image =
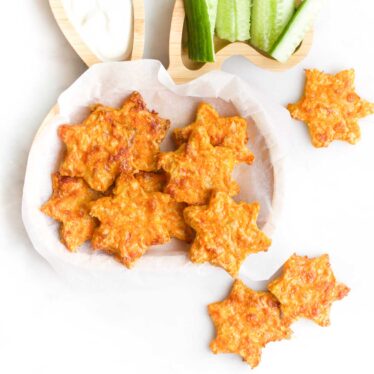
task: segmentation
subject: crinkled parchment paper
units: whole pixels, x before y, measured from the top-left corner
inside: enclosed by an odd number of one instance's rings
[[[99,271],[110,272],[109,276],[128,273],[127,269],[109,256],[91,250],[89,244],[84,245],[77,253],[69,253],[59,241],[58,229],[59,224],[40,212],[40,207],[51,195],[51,173],[57,170],[64,148],[57,135],[57,126],[67,123],[79,123],[89,113],[88,105],[99,102],[111,106],[120,106],[126,97],[135,90],[142,94],[149,109],[156,110],[162,116],[171,120],[171,129],[187,125],[193,121],[198,103],[204,100],[214,105],[222,116],[239,115],[248,120],[249,141],[248,145],[257,158],[252,166],[242,165],[237,166],[234,175],[241,188],[241,192],[235,199],[251,202],[257,200],[261,205],[259,225],[273,240],[273,245],[268,252],[250,256],[242,266],[241,275],[256,280],[266,279],[278,269],[289,254],[278,250],[280,240],[275,229],[279,222],[281,208],[285,198],[285,184],[284,175],[286,146],[280,143],[281,136],[280,132],[281,122],[289,121],[288,113],[280,106],[268,104],[266,98],[235,76],[219,71],[212,72],[184,85],[175,85],[168,74],[159,62],[148,60],[131,62],[107,63],[93,66],[59,97],[56,114],[46,120],[38,131],[30,151],[25,179],[22,211],[24,224],[35,249],[59,272],[95,272]],[[209,264],[193,265],[188,261],[186,244],[174,239],[169,244],[151,248],[145,256],[139,260],[131,272],[180,270],[194,267],[204,271]],[[170,150],[174,148],[170,137],[171,131],[162,145],[162,150]]]

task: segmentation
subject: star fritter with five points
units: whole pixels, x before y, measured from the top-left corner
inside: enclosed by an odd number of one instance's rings
[[[305,122],[308,126],[312,142],[315,147],[327,147],[332,141],[337,140],[347,141],[352,144],[357,143],[361,136],[360,128],[357,120],[374,113],[374,104],[360,98],[355,91],[354,86],[355,73],[353,69],[342,71],[335,75],[330,75],[314,69],[312,70],[306,70],[306,81],[304,97],[297,104],[289,104],[288,107],[292,117]]]

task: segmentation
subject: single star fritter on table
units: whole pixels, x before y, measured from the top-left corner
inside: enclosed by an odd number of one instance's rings
[[[89,211],[91,202],[96,200],[102,195],[94,191],[80,178],[62,176],[58,173],[52,174],[52,186],[53,190],[52,195],[48,201],[41,207],[41,211],[57,221],[61,222],[60,233],[61,240],[70,251],[74,251],[82,244],[86,241],[91,239],[94,230],[97,224],[95,219],[89,215]]]
[[[214,265],[221,267],[233,276],[237,275],[241,265],[249,254],[267,250],[271,244],[271,240],[257,227],[257,219],[260,207],[258,203],[249,204],[244,202],[236,203],[227,193],[219,191],[220,192],[214,192],[208,205],[200,206],[191,206],[185,209],[184,214],[186,222],[196,231],[196,237],[190,250],[190,258],[192,262],[198,263],[209,262]]]
[[[201,103],[198,108],[195,122],[185,127],[181,128],[175,129],[173,134],[177,145],[179,146],[185,142],[187,142],[192,131],[201,125],[206,129],[211,141],[212,146],[223,146],[231,149],[235,152],[236,158],[238,162],[244,162],[248,164],[252,164],[254,160],[254,156],[247,146],[248,141],[247,126],[247,121],[243,118],[237,116],[231,117],[220,117],[217,111],[210,105],[206,103]]]
[[[328,255],[324,255],[315,258],[293,255],[284,265],[282,275],[269,284],[268,289],[281,302],[281,308],[284,318],[291,322],[301,317],[310,319],[322,326],[326,326],[330,324],[329,315],[330,309],[333,302],[341,299],[349,293],[349,288],[343,284],[336,281],[335,277],[330,265]]]
[[[358,119],[374,113],[374,104],[360,98],[355,91],[354,83],[355,73],[353,69],[342,71],[335,75],[327,74],[314,69],[312,70],[306,70],[306,81],[304,97],[297,103],[288,105],[288,109],[292,117],[306,123],[309,129],[312,142],[315,147],[327,147],[333,140],[340,140],[355,144],[360,139],[361,135]]]
[[[285,324],[281,317],[281,312],[279,303],[275,297],[269,292],[258,292],[246,287],[242,281],[236,280],[228,297],[221,302],[213,303],[208,306],[208,311],[216,329],[216,338],[211,342],[210,346],[213,353],[234,353],[238,354],[253,368],[257,366],[260,362],[262,349],[267,343],[290,338],[292,333],[289,325]]]
[[[166,171],[169,178],[165,190],[165,192],[171,195],[177,202],[184,202],[188,204],[203,204],[207,202],[213,190],[220,190],[225,191],[232,196],[239,192],[239,187],[237,183],[232,180],[231,174],[236,163],[235,153],[231,149],[219,146],[215,147],[211,145],[209,135],[204,127],[200,126],[193,130],[187,143],[182,144],[175,152],[161,153],[159,161],[159,167]]]

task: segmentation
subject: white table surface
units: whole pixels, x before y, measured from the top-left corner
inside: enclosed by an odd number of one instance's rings
[[[143,283],[136,282],[110,289],[69,283],[59,277],[32,248],[21,221],[21,195],[28,150],[36,130],[60,93],[72,83],[86,68],[65,40],[54,21],[46,0],[17,0],[3,2],[0,17],[1,62],[0,77],[1,118],[0,217],[0,373],[132,373],[195,373],[247,373],[251,370],[236,355],[212,355],[207,347],[214,331],[206,312],[206,305],[225,296],[232,282],[222,270],[214,269],[207,275],[192,277],[185,273],[144,277]],[[292,240],[294,251],[312,255],[328,252],[338,278],[353,288],[348,298],[332,306],[332,326],[323,329],[305,320],[295,323],[293,340],[268,345],[256,373],[337,373],[374,373],[372,336],[374,309],[373,287],[374,235],[374,117],[362,121],[362,141],[354,147],[344,143],[335,143],[327,149],[314,149],[310,144],[305,126],[296,123],[292,129],[294,147],[289,152],[294,161],[288,192],[292,196],[282,229]],[[330,0],[316,24],[314,45],[308,58],[297,67],[282,74],[262,71],[242,58],[235,58],[225,64],[225,70],[236,74],[280,104],[290,103],[299,97],[303,83],[303,69],[314,67],[330,72],[352,67],[357,71],[357,90],[364,97],[374,102],[374,3],[370,0]],[[148,1],[150,13],[168,12],[171,0]],[[148,43],[162,56],[161,42],[164,29],[152,35]],[[165,29],[166,18],[151,22]]]

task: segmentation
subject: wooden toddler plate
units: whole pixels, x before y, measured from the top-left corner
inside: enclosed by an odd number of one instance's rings
[[[262,68],[275,71],[284,71],[296,65],[304,59],[308,54],[312,44],[313,33],[309,32],[301,45],[288,62],[283,64],[262,54],[246,43],[241,42],[231,43],[228,44],[223,41],[217,39],[216,44],[216,61],[213,63],[202,64],[193,62],[188,59],[187,49],[184,42],[186,36],[185,27],[185,14],[183,0],[176,0],[173,13],[170,32],[169,49],[169,53],[170,61],[168,71],[176,83],[184,83],[196,78],[201,75],[212,70],[220,69],[223,62],[229,57],[236,55],[241,55],[245,57],[253,63]],[[62,0],[49,0],[52,11],[61,30],[72,46],[77,53],[88,66],[101,62],[82,40],[79,34],[69,20],[62,4]],[[145,21],[144,0],[132,0],[133,4],[134,20],[134,31],[133,48],[131,60],[141,59],[143,57],[145,36]]]

